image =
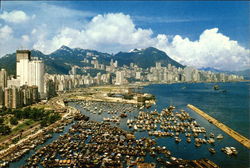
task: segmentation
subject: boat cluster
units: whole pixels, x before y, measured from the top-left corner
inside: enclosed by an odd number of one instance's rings
[[[111,114],[118,114],[124,116],[123,114],[127,114],[125,113],[130,112],[137,110],[137,106],[133,104],[129,104],[116,102],[111,102],[93,101],[82,101],[77,103],[82,106],[82,108],[91,113],[96,114],[100,114],[104,113]]]
[[[68,133],[61,135],[58,139],[36,151],[37,152],[28,159],[27,160],[27,164],[23,167],[34,167],[41,165],[44,167],[69,166],[74,167],[80,167],[85,164],[85,167],[123,167],[123,165],[132,166],[144,162],[146,155],[149,155],[153,157],[162,156],[155,159],[165,165],[171,165],[171,163],[175,163],[183,159],[179,159],[171,156],[171,152],[164,146],[157,146],[156,141],[150,138],[144,138],[136,139],[132,133],[121,129],[104,122],[86,121],[82,120],[77,122],[70,128]],[[165,157],[169,157],[169,162]]]
[[[215,137],[214,133],[207,133],[206,129],[198,124],[186,111],[180,110],[179,112],[175,111],[175,107],[171,106],[170,107],[163,109],[160,113],[155,110],[150,112],[146,112],[140,111],[137,116],[132,119],[128,119],[127,122],[128,127],[135,131],[147,131],[149,136],[160,137],[172,137],[176,143],[180,143],[183,139],[180,137],[185,137],[187,143],[191,143],[193,140],[195,147],[199,147],[204,144],[210,144],[214,145],[216,139],[223,139],[223,136],[220,134]],[[209,148],[210,153],[215,153],[215,150],[213,148]],[[225,153],[230,153],[228,147]]]
[[[118,116],[112,116],[111,118],[109,117],[103,117],[103,121],[107,122],[111,122],[119,124],[120,122],[120,117]]]
[[[129,104],[116,102],[117,103],[110,102],[92,101],[81,101],[83,102],[78,102],[85,111],[90,113],[93,114],[97,114],[99,115],[104,114],[104,115],[108,114],[108,116],[107,117],[103,117],[103,121],[113,123],[120,124],[120,119],[122,118],[126,118],[130,112],[137,111],[137,106],[133,104]]]
[[[0,165],[0,167],[4,167],[8,166],[10,162],[18,161],[23,155],[27,154],[30,150],[35,148],[36,146],[36,145],[44,143],[46,139],[50,138],[50,136],[48,136],[52,134],[50,134],[44,136],[42,135],[35,140],[31,141],[33,140],[28,140],[24,143],[21,145],[16,145],[15,149],[3,159],[2,158],[3,162]]]
[[[234,147],[224,147],[226,148],[222,148],[221,151],[228,155],[237,155],[238,153],[237,149]]]
[[[9,165],[9,163],[17,161],[21,159],[23,155],[27,154],[30,150],[35,149],[37,146],[42,144],[46,142],[46,140],[52,137],[52,133],[58,132],[57,133],[64,131],[64,126],[72,122],[73,120],[74,119],[69,117],[57,123],[56,127],[47,127],[41,130],[41,132],[32,136],[25,140],[21,143],[14,144],[10,151],[8,150],[0,155],[0,167],[5,167]]]
[[[27,159],[24,167],[82,167],[83,164],[86,167],[112,167],[137,166],[145,161],[148,156],[164,167],[171,166],[186,166],[190,162],[173,156],[166,146],[158,146],[156,142],[153,138],[158,137],[167,137],[172,138],[177,143],[183,143],[181,139],[185,138],[187,143],[193,142],[197,148],[204,144],[214,144],[216,139],[223,139],[222,135],[215,136],[213,133],[207,133],[206,129],[199,125],[185,110],[176,111],[174,105],[164,109],[160,112],[156,111],[139,111],[135,105],[130,104],[92,101],[76,102],[89,113],[97,114],[110,114],[103,116],[108,116],[112,115],[112,117],[103,117],[103,122],[90,121],[88,116],[81,114],[80,111],[70,118],[56,127],[52,127],[36,139],[26,143],[22,146],[17,146],[16,151],[11,153],[1,164],[5,166],[11,161],[17,160],[21,156],[45,141],[47,139],[51,137],[50,132],[63,132],[64,126],[70,122],[75,121],[66,134],[62,135],[51,143],[38,149],[32,156]],[[129,112],[136,112],[137,116],[127,119],[128,132],[110,123],[120,123],[121,118],[127,117]],[[237,150],[233,147],[226,147],[221,150],[228,155],[237,155]],[[150,135],[148,137],[136,138],[132,132],[145,131]],[[214,148],[208,148],[210,153],[215,154],[216,152]],[[202,160],[199,162],[208,162]]]

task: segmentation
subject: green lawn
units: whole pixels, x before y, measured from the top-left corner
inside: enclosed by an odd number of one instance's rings
[[[28,119],[22,123],[18,124],[14,129],[12,129],[10,134],[8,135],[0,136],[0,142],[1,142],[9,138],[10,137],[14,136],[18,134],[23,130],[25,131],[26,130],[30,128],[38,123],[38,121],[30,120],[32,119]]]
[[[22,130],[25,130],[35,123],[37,123],[33,120],[29,119],[24,122],[20,124],[12,130],[11,135],[13,133],[14,134]]]

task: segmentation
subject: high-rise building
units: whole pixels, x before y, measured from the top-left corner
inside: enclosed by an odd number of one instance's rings
[[[28,84],[28,74],[30,73],[29,70],[29,62],[31,58],[31,52],[28,50],[17,50],[16,53],[16,73],[17,79],[20,79],[20,85],[23,85]]]
[[[114,67],[116,67],[117,69],[118,65],[118,61],[116,60],[114,63]]]
[[[130,68],[133,68],[134,67],[134,63],[130,63]]]
[[[5,101],[4,93],[4,89],[0,86],[0,109],[4,107]]]
[[[11,87],[5,88],[5,94],[4,92],[5,98],[5,106],[6,108],[10,108],[14,109],[22,106],[21,99],[22,101],[21,97],[20,88],[14,87],[15,86]]]
[[[113,62],[114,64],[113,59],[111,59],[110,64],[110,66],[113,66]]]
[[[0,87],[4,88],[7,87],[7,71],[5,69],[1,69],[0,74]]]
[[[28,105],[30,105],[34,103],[38,102],[38,87],[36,86],[31,86],[23,85],[21,88],[20,93],[21,91],[21,104],[25,106]]]
[[[21,80],[20,81],[20,86],[25,85],[31,86],[35,85],[38,86],[38,90],[41,96],[42,95],[44,94],[44,64],[42,60],[40,60],[36,57],[31,58],[31,52],[28,50],[17,50],[16,53],[16,71],[17,79]]]
[[[69,74],[72,75],[76,75],[77,67],[76,66],[72,66],[70,71]]]
[[[141,79],[141,72],[139,71],[137,72],[136,73],[135,78],[139,80]]]
[[[102,73],[98,72],[96,78],[96,82],[97,84],[101,84],[101,74]]]
[[[156,69],[161,69],[161,62],[156,62]]]
[[[117,71],[116,74],[116,83],[114,84],[119,85],[120,85],[124,84],[125,80],[124,75],[125,77],[125,72],[123,71]]]
[[[29,79],[28,84],[30,86],[38,86],[38,90],[42,95],[44,92],[44,64],[42,60],[40,60],[36,57],[35,57],[30,61],[29,65],[29,69],[31,72],[28,79]]]
[[[190,67],[185,67],[184,70],[185,77],[185,81],[189,81],[187,82],[194,80],[192,78],[192,74],[194,70],[194,68]]]
[[[194,69],[192,75],[193,82],[194,80],[196,82],[200,80],[200,78],[199,71],[196,69]]]
[[[16,79],[12,76],[13,77],[9,77],[11,78],[7,80],[7,87],[15,86],[16,87],[20,87],[20,79]]]
[[[45,89],[46,97],[49,99],[55,96],[56,95],[56,91],[55,82],[51,79],[47,79],[45,83],[45,87],[46,91]]]
[[[107,75],[107,82],[108,84],[112,84],[112,76],[109,72]]]

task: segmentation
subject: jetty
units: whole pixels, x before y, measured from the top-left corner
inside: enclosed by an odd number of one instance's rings
[[[250,149],[250,140],[237,132],[233,130],[224,124],[212,117],[207,114],[198,108],[190,104],[188,104],[187,107],[191,109],[200,115],[211,123],[213,124],[229,135],[237,141],[241,143],[243,145],[249,149]]]

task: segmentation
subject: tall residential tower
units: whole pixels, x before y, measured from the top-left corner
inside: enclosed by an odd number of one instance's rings
[[[20,82],[20,86],[24,85],[33,86],[38,86],[38,90],[41,96],[44,95],[44,64],[42,60],[40,60],[36,57],[31,57],[31,52],[28,50],[17,50],[16,53],[16,75],[18,80],[19,78]]]
[[[0,72],[0,87],[4,88],[7,87],[7,71],[5,69],[1,69]]]

